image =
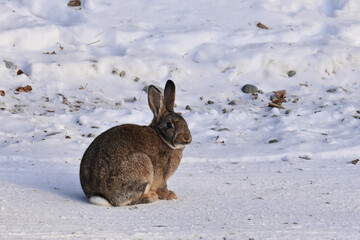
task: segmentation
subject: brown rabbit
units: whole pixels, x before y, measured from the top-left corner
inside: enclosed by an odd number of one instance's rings
[[[140,203],[149,203],[161,199],[178,199],[175,193],[167,189],[167,181],[177,168],[181,160],[184,147],[191,142],[192,138],[186,122],[180,114],[174,112],[175,94],[175,84],[169,79],[166,84],[163,97],[160,91],[152,85],[148,87],[148,104],[154,115],[153,119],[150,126],[142,126],[131,124],[119,125],[108,130],[96,137],[85,152],[80,165],[80,179],[82,187],[86,195],[92,203],[100,205],[115,206],[121,206]]]

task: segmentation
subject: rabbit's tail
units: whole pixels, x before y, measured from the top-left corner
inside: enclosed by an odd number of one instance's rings
[[[104,198],[100,196],[91,196],[89,199],[89,201],[93,204],[106,207],[110,207],[112,206],[107,199]]]

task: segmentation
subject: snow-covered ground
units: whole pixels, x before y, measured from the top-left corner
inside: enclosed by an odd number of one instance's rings
[[[83,0],[81,7],[67,7],[68,0],[0,0],[0,88],[6,95],[0,97],[0,239],[313,239],[360,239],[360,212],[359,163],[354,165],[360,157],[360,2],[356,0],[270,0],[183,1],[153,0],[118,1],[114,0]],[[149,124],[152,116],[143,87],[152,84],[162,87],[168,78],[177,84],[176,110],[183,113],[193,134],[193,143],[185,149],[183,161],[167,185],[180,197],[175,201],[158,201],[152,204],[115,208],[99,207],[88,203],[80,186],[78,172],[82,154],[95,136],[115,125],[124,123]],[[273,91],[286,90],[286,102],[281,103],[284,109],[268,107]],[[240,91],[244,84],[253,84],[263,91],[256,96]],[[29,85],[33,90],[21,93],[15,89]],[[259,22],[269,29],[257,27]]]

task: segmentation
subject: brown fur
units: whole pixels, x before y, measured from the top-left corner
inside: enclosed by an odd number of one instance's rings
[[[175,85],[169,80],[165,88],[165,100],[159,91],[153,86],[149,87],[149,105],[154,114],[154,118],[150,126],[140,126],[132,124],[127,124],[114,127],[101,134],[93,141],[85,152],[80,165],[80,179],[82,187],[87,197],[98,196],[105,198],[112,206],[121,206],[130,204],[145,203],[156,201],[158,199],[178,199],[175,193],[167,189],[167,181],[177,168],[180,163],[184,146],[191,142],[191,134],[184,119],[173,111],[175,96]]]

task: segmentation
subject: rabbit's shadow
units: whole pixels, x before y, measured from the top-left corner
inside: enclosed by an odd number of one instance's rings
[[[87,200],[81,188],[79,177],[79,165],[73,164],[54,162],[38,162],[24,158],[16,160],[8,158],[9,159],[0,161],[0,181],[7,182],[22,186],[26,188],[34,189],[58,195],[65,199],[80,202],[86,202]]]

